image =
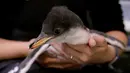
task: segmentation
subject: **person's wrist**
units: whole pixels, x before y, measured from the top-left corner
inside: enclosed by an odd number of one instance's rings
[[[119,48],[113,45],[108,45],[112,48],[109,49],[112,50],[113,54],[113,56],[108,62],[108,66],[112,69],[114,69],[113,65],[118,59],[120,55],[119,54]]]
[[[107,50],[108,60],[106,61],[110,62],[115,59],[117,51],[116,50],[114,46],[110,45],[108,45],[108,52]]]
[[[99,64],[109,63],[116,57],[115,53],[116,53],[115,49],[112,45],[108,45],[108,46],[105,51],[101,54],[99,58],[100,60],[100,61],[98,59],[95,61],[99,61],[98,63]]]
[[[29,49],[29,46],[32,42],[32,40],[28,41],[21,42],[21,46],[24,48],[21,50],[23,57],[26,57],[32,50],[33,49]]]
[[[111,45],[107,45],[109,46],[105,49],[107,50],[102,51],[102,53],[98,53],[98,56],[97,54],[92,56],[87,63],[90,64],[102,64],[110,62],[114,59],[112,58],[115,58],[115,51],[114,47],[111,46]]]
[[[22,50],[21,48],[21,52],[24,58],[25,57],[28,55],[29,51],[29,47],[27,46],[29,46],[29,42],[21,42],[21,46],[24,48]]]

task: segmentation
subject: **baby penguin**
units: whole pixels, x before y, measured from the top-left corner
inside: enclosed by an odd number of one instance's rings
[[[47,50],[51,45],[49,43],[50,40],[54,40],[60,43],[75,44],[73,45],[80,44],[84,44],[88,42],[88,38],[86,37],[89,37],[89,31],[84,25],[82,21],[75,13],[70,10],[65,6],[54,6],[48,14],[46,18],[43,23],[42,27],[41,32],[34,42],[30,45],[30,49],[34,49],[31,54],[29,54],[26,58],[21,64],[8,72],[9,73],[26,73],[30,68],[33,63],[38,57],[40,55],[46,51],[50,51],[48,50]],[[54,48],[50,48],[53,49],[54,51]]]
[[[80,16],[78,16],[67,8],[68,7],[62,6],[55,6],[57,7],[53,7],[52,9],[45,20],[42,27],[41,33],[37,39],[34,43],[38,41],[40,39],[44,37],[53,37],[53,39],[54,39],[58,42],[72,44],[76,45],[77,44],[86,44],[88,40],[87,36],[88,38],[89,36],[89,31],[84,25],[82,21],[79,17]],[[33,48],[34,44],[33,46],[29,46]]]
[[[48,14],[46,18],[43,23],[42,27],[41,32],[34,42],[30,45],[30,49],[34,49],[25,59],[19,66],[13,67],[15,68],[11,70],[7,73],[26,73],[30,68],[34,61],[43,53],[47,51],[48,53],[48,54],[52,54],[53,56],[53,52],[51,52],[49,52],[49,49],[54,51],[56,53],[58,53],[58,51],[54,50],[56,49],[52,47],[49,43],[50,41],[55,40],[57,42],[61,43],[65,43],[74,45],[79,44],[87,44],[88,42],[89,37],[90,39],[91,34],[98,34],[103,35],[106,39],[107,42],[111,44],[116,45],[120,47],[124,47],[121,42],[120,42],[114,38],[111,37],[106,35],[106,34],[96,31],[89,30],[84,24],[80,18],[80,17],[70,10],[65,6],[54,6]],[[50,47],[52,48],[49,48]]]

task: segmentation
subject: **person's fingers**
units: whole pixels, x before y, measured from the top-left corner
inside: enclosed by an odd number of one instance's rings
[[[86,52],[89,52],[89,51],[87,51],[85,44],[84,47],[79,47],[79,45],[77,45],[77,47],[73,47],[76,46],[75,44],[74,46],[69,46],[69,45],[64,43],[64,44],[60,44],[55,42],[55,43],[51,43],[53,47],[55,47],[56,50],[58,50],[62,54],[60,54],[62,56],[65,57],[65,59],[67,59],[67,61],[66,62],[72,62],[72,63],[81,63],[87,60],[87,53],[84,53],[85,50]],[[75,48],[79,49],[80,51],[76,50]],[[81,51],[84,48],[84,51]],[[65,62],[65,60],[64,61],[62,60],[62,62]],[[73,57],[73,58],[70,58]],[[81,49],[82,48],[82,49]],[[85,49],[86,49],[86,50]]]
[[[56,58],[52,58],[48,56],[46,52],[43,53],[45,54],[41,54],[38,58],[37,61],[43,64],[45,63],[56,62],[57,62],[57,59]]]
[[[84,51],[80,52],[82,51],[79,52],[79,51],[73,48],[76,48],[67,44],[64,44],[65,49],[64,50],[69,56],[70,54],[71,59],[75,61],[80,64],[84,63],[85,61],[86,63],[89,57],[89,55],[87,55],[87,53],[82,52]],[[79,47],[78,49],[83,50]],[[86,47],[83,48],[88,49]],[[86,49],[85,51],[87,52]]]
[[[70,49],[72,49],[78,52],[83,54],[83,53],[87,55],[87,56],[91,56],[92,52],[89,46],[85,44],[80,44],[74,45],[68,44],[66,45],[70,47]]]
[[[71,61],[65,60],[67,61],[64,60],[60,61],[59,59],[55,58],[45,57],[45,55],[43,56],[41,56],[37,61],[39,64],[45,67],[49,67],[60,68],[68,68],[72,67],[75,68],[73,67],[78,66],[78,64],[70,62]]]
[[[71,69],[74,68],[72,69],[79,67],[81,67],[77,64],[56,64],[55,63],[47,65],[47,67],[54,68],[67,69]]]
[[[82,53],[79,52],[74,49],[66,44],[62,44],[64,45],[64,49],[65,53],[69,54],[68,55],[68,59],[69,57],[71,61],[72,60],[76,62],[80,63],[80,59],[79,58]]]
[[[34,38],[29,41],[31,43],[32,43],[37,39]]]
[[[96,34],[92,34],[92,36],[89,40],[88,44],[90,47],[92,51],[92,54],[94,54],[98,52],[105,51],[107,50],[105,48],[109,47],[107,45],[107,43],[105,39],[104,36],[103,36]],[[96,44],[95,45],[95,43],[96,43]],[[94,44],[94,45],[93,46],[93,44]]]
[[[57,55],[58,54],[63,55],[65,54],[64,51],[61,50],[64,48],[61,43],[53,42],[49,43],[53,46],[56,51],[58,51]]]
[[[90,37],[89,41],[88,42],[89,47],[91,48],[95,46],[96,46],[96,41],[92,38],[94,37]]]
[[[94,35],[93,36],[94,41],[95,39],[96,44],[92,49],[93,53],[104,52],[102,51],[107,51],[107,49],[106,49],[108,46],[106,41],[104,37],[104,36],[96,34]]]
[[[104,37],[105,36],[97,35],[99,34],[93,36],[94,41],[95,39],[96,45],[96,46],[100,46],[100,47],[108,45],[107,44],[107,43]]]
[[[55,56],[53,56],[49,54],[47,53],[49,52],[45,52],[38,57],[38,61],[45,64],[54,63],[73,63],[71,61],[65,58],[63,57],[65,56],[59,55],[57,55],[53,53]]]
[[[58,55],[64,57],[66,59],[68,59],[68,54],[65,53],[63,49],[66,47],[62,46],[64,45],[56,42],[51,42],[51,44],[55,49],[56,50],[59,52]],[[68,61],[70,61],[69,59]]]
[[[45,58],[39,58],[37,61],[39,64],[45,66],[43,65],[47,65],[58,64],[70,64],[71,62],[67,60],[62,60],[55,58],[45,57],[47,58],[43,57]]]

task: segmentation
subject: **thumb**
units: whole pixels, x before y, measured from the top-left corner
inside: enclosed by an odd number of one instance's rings
[[[29,46],[28,46],[31,50],[32,48],[31,47],[33,44],[35,40],[35,38],[32,39],[28,41]]]
[[[34,42],[35,40],[35,38],[31,39],[29,42],[30,44]]]
[[[93,36],[94,41],[95,39],[96,45],[97,46],[103,46],[107,45],[107,43],[104,36],[96,34],[96,35]]]

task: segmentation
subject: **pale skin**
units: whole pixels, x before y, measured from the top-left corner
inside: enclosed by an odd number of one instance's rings
[[[105,41],[103,36],[95,36],[97,37],[93,37],[89,39],[89,46],[88,44],[78,45],[69,45],[69,48],[66,44],[62,44],[62,47],[67,48],[63,50],[65,51],[65,52],[72,55],[86,63],[91,64],[99,63],[103,63],[111,61],[115,56],[115,50],[112,46],[107,44],[106,41]],[[18,41],[15,41],[3,39],[1,37],[0,42],[0,49],[1,47],[0,56],[0,60],[9,59],[24,57],[28,56],[27,55],[31,50],[30,51],[28,47],[29,45],[32,41],[31,39],[29,42]],[[60,69],[71,68],[77,67],[81,66],[79,64],[75,64],[74,62],[74,64],[70,61],[64,61],[60,60],[60,61],[55,58],[52,58],[44,55],[44,59],[43,61],[43,56],[40,56],[38,61],[40,64],[45,66],[47,67],[62,68]],[[107,34],[116,38],[120,40],[126,45],[127,45],[128,39],[127,41],[127,37],[123,32],[117,31],[111,31],[107,32]],[[56,48],[60,48],[58,46],[60,45],[56,44],[53,41],[52,45]],[[120,51],[119,55],[121,55],[123,52],[123,50],[118,50]]]
[[[29,44],[35,39],[30,40],[29,42],[27,41],[28,42],[22,41],[9,40],[1,38],[0,39],[0,49],[1,47],[0,56],[0,60],[8,59],[21,58],[26,56],[31,50],[29,50],[29,46],[28,48]]]

